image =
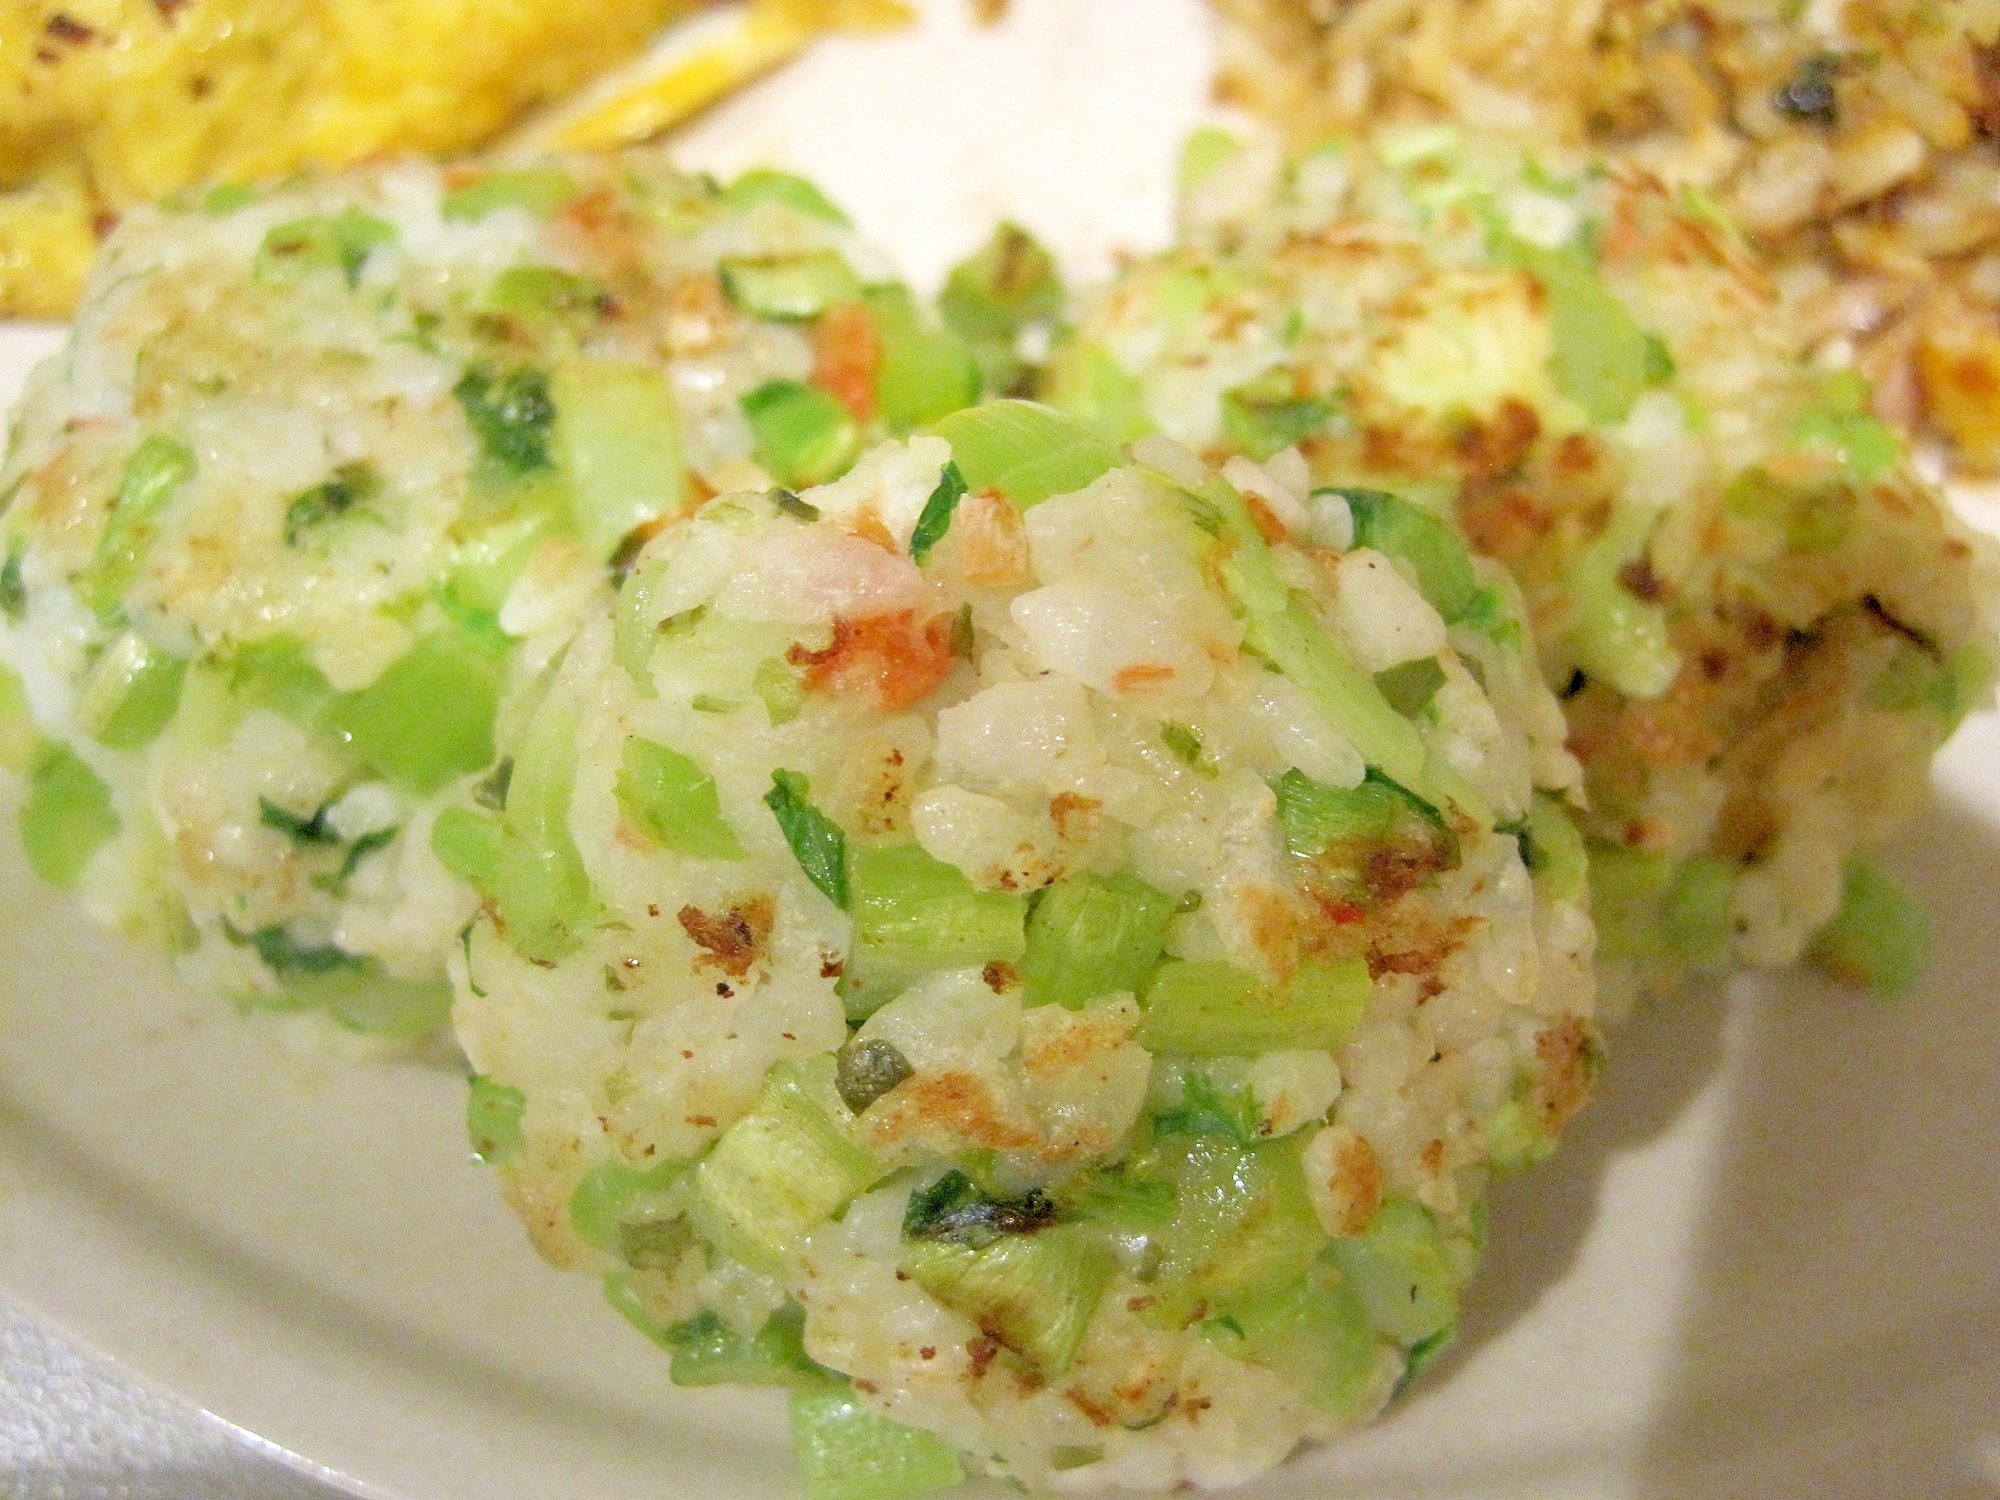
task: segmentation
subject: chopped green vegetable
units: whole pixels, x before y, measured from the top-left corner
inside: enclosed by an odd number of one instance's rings
[[[1406,855],[1405,863],[1439,871],[1456,867],[1459,851],[1456,837],[1433,807],[1372,769],[1357,787],[1339,788],[1320,783],[1292,767],[1275,784],[1279,822],[1291,853],[1335,864],[1364,865],[1368,856],[1385,845],[1398,846]]]
[[[1024,898],[1010,893],[977,891],[960,871],[913,845],[857,848],[848,852],[855,934],[841,981],[851,1020],[867,1016],[928,971],[979,967],[993,961],[1014,963],[1024,956]]]
[[[775,380],[742,397],[739,403],[751,428],[755,456],[772,478],[785,487],[806,488],[832,480],[851,463],[859,447],[859,429],[847,408],[834,396],[816,387],[789,380]]]
[[[939,308],[947,324],[974,348],[987,389],[997,391],[1012,390],[1023,369],[1014,345],[1023,328],[1058,317],[1063,305],[1063,286],[1053,257],[1025,230],[1009,221],[1000,223],[986,246],[952,269],[939,296]]]
[[[1379,1342],[1361,1301],[1344,1285],[1323,1285],[1309,1275],[1273,1293],[1233,1305],[1229,1316],[1240,1330],[1249,1359],[1282,1375],[1312,1406],[1338,1419],[1352,1418],[1369,1395],[1378,1360]]]
[[[518,953],[532,961],[559,960],[579,946],[596,909],[590,881],[569,828],[569,810],[575,774],[577,710],[568,699],[552,694],[530,719],[516,751],[508,788],[493,890],[505,936]]]
[[[299,546],[308,533],[374,497],[382,487],[380,477],[371,465],[364,461],[338,465],[330,477],[298,495],[287,507],[284,524],[284,538],[288,546]]]
[[[837,1054],[835,1084],[837,1092],[850,1110],[858,1114],[905,1079],[913,1075],[914,1069],[902,1052],[885,1039],[873,1038],[863,1041],[850,1040]]]
[[[33,764],[39,742],[25,688],[19,676],[4,664],[0,664],[0,768],[24,776]]]
[[[346,895],[348,886],[362,859],[393,841],[401,829],[392,827],[371,831],[356,838],[349,847],[338,869],[330,874],[320,873],[311,876],[311,885],[338,898]]]
[[[1072,339],[1057,347],[1039,382],[1039,394],[1047,404],[1081,424],[1089,432],[1108,443],[1123,445],[1155,430],[1146,408],[1143,385],[1125,370],[1110,353],[1098,345]]]
[[[1026,508],[1052,496],[1084,488],[1121,462],[1118,451],[1070,418],[1049,407],[1027,401],[1004,400],[953,413],[936,423],[936,432],[951,442],[954,458],[971,493],[993,491]]]
[[[484,365],[469,368],[452,390],[480,442],[487,461],[500,471],[516,477],[552,465],[548,434],[557,414],[545,373],[529,367],[518,368],[503,378]]]
[[[1256,1145],[1261,1137],[1262,1112],[1248,1084],[1225,1095],[1206,1074],[1192,1073],[1184,1077],[1180,1102],[1154,1117],[1155,1135],[1213,1135],[1245,1148]]]
[[[1725,506],[1729,515],[1781,531],[1787,549],[1807,553],[1830,551],[1844,542],[1851,533],[1858,504],[1851,486],[1837,479],[1798,484],[1788,483],[1755,465],[1736,476],[1725,493]]]
[[[1428,707],[1447,679],[1443,668],[1435,657],[1425,657],[1410,661],[1374,674],[1375,685],[1396,711],[1406,716],[1416,716]]]
[[[801,868],[813,885],[843,911],[851,905],[845,835],[837,825],[809,801],[810,783],[804,775],[781,768],[773,773],[773,787],[764,797]]]
[[[1161,739],[1178,760],[1205,778],[1213,779],[1220,775],[1219,769],[1206,752],[1203,738],[1199,731],[1189,726],[1167,721],[1161,727]]]
[[[871,1155],[844,1136],[805,1090],[807,1076],[799,1065],[787,1062],[773,1067],[752,1110],[730,1126],[696,1170],[695,1223],[709,1241],[754,1269],[774,1274],[798,1239],[834,1214],[881,1174]]]
[[[838,304],[856,301],[861,295],[861,282],[837,251],[824,250],[789,256],[723,258],[718,268],[723,287],[732,302],[755,316],[784,321],[810,321]]]
[[[791,1392],[789,1432],[803,1500],[911,1500],[962,1484],[966,1474],[957,1452],[934,1434],[894,1422],[862,1403],[849,1387],[830,1383]]]
[[[1924,967],[1930,940],[1930,917],[1923,904],[1888,873],[1863,859],[1849,859],[1844,866],[1840,905],[1831,921],[1813,938],[1807,956],[1837,976],[1886,996],[1900,994],[1914,982]]]
[[[1356,546],[1368,547],[1405,562],[1415,573],[1420,591],[1448,624],[1458,623],[1473,609],[1481,589],[1464,542],[1446,521],[1420,505],[1389,493],[1362,489],[1340,488],[1314,492],[1338,494],[1347,500],[1353,519]]]
[[[123,597],[137,575],[141,559],[151,542],[154,527],[171,498],[197,474],[196,460],[186,445],[157,433],[143,440],[125,465],[118,490],[82,586],[88,602],[100,618],[110,618],[122,609]]]
[[[1867,412],[1819,408],[1801,415],[1793,424],[1789,435],[1795,446],[1828,448],[1860,481],[1869,482],[1892,469],[1903,457],[1903,445],[1893,430]]]
[[[1046,889],[1034,906],[1027,922],[1021,972],[1027,1005],[1059,1004],[1075,1011],[1099,995],[1143,989],[1159,962],[1176,908],[1174,901],[1128,871],[1109,876],[1083,875],[1065,877]]]
[[[187,662],[157,650],[134,632],[126,632],[103,652],[86,680],[75,711],[79,724],[101,744],[115,750],[134,750],[151,742],[173,718],[178,709]]]
[[[30,865],[42,879],[59,888],[70,889],[100,847],[117,835],[121,824],[112,806],[110,788],[67,746],[52,745],[42,753],[30,774],[19,817],[20,840]]]
[[[1006,1235],[1030,1234],[1050,1226],[1056,1217],[1056,1203],[1043,1189],[1033,1188],[1016,1198],[997,1198],[982,1192],[963,1171],[952,1169],[927,1188],[911,1193],[902,1226],[903,1238],[910,1240],[938,1240],[977,1250]]]
[[[1116,1266],[1108,1249],[1084,1226],[999,1233],[975,1247],[945,1238],[930,1238],[906,1244],[900,1269],[932,1296],[968,1317],[988,1336],[1020,1357],[1045,1378],[1061,1374],[1071,1363],[1099,1299]]]
[[[682,855],[721,860],[737,860],[747,857],[741,842],[722,815],[714,779],[689,758],[665,746],[635,736],[627,738],[615,790],[619,806],[631,823],[652,841]]]
[[[380,774],[420,794],[431,793],[455,777],[490,765],[494,752],[493,728],[500,695],[500,674],[491,657],[462,630],[444,629],[427,636],[364,689],[336,700],[327,710],[329,726]]]
[[[1241,149],[1239,138],[1216,126],[1202,126],[1191,132],[1182,147],[1178,167],[1179,191],[1184,194],[1205,182],[1231,157]]]
[[[1892,711],[1912,712],[1926,709],[1939,716],[1941,733],[1948,737],[1993,684],[1994,665],[1980,644],[1970,642],[1940,662],[1934,653],[1906,641],[1868,690],[1867,701],[1871,706]]]
[[[1733,902],[1738,872],[1734,862],[1712,855],[1696,854],[1683,863],[1663,896],[1660,933],[1677,962],[1689,968],[1719,968],[1727,965],[1732,953],[1735,934]]]
[[[1471,1270],[1468,1255],[1453,1248],[1429,1211],[1411,1198],[1393,1197],[1385,1201],[1363,1234],[1333,1239],[1325,1254],[1339,1270],[1342,1284],[1355,1294],[1373,1326],[1403,1345],[1413,1344],[1456,1322],[1459,1293]]]
[[[821,519],[820,509],[790,491],[779,489],[771,493],[772,504],[781,513],[809,524]]]
[[[1589,847],[1588,870],[1592,917],[1598,933],[1597,955],[1600,961],[1655,961],[1665,951],[1660,929],[1660,906],[1674,876],[1674,864],[1667,856],[1593,842]]]
[[[792,174],[768,168],[754,168],[739,175],[722,190],[721,200],[731,207],[742,209],[764,202],[780,203],[805,215],[841,227],[849,227],[850,222],[846,215],[810,181]]]
[[[273,227],[265,235],[254,262],[254,276],[261,282],[285,284],[322,270],[339,270],[350,288],[357,286],[363,267],[374,249],[395,239],[395,230],[385,220],[350,209],[335,215],[304,218]]]
[[[1615,514],[1605,530],[1582,549],[1568,570],[1574,615],[1563,640],[1576,666],[1592,678],[1605,681],[1629,698],[1650,699],[1663,694],[1679,672],[1680,658],[1671,645],[1665,611],[1648,588],[1634,589],[1635,570],[1642,580],[1651,578],[1648,549],[1656,514],[1637,507],[1626,507]]]
[[[502,828],[501,821],[459,806],[442,810],[433,823],[430,843],[433,852],[448,871],[483,894],[491,894],[497,884],[501,856]]]
[[[947,533],[957,504],[967,492],[966,484],[956,463],[948,460],[943,467],[938,485],[929,497],[913,529],[908,553],[919,566],[927,562],[930,551]]]
[[[18,551],[11,551],[0,568],[0,611],[9,619],[17,622],[25,616],[27,605],[27,592],[21,574],[22,557]]]
[[[1639,324],[1625,303],[1606,286],[1582,244],[1550,249],[1508,236],[1497,250],[1501,263],[1517,265],[1532,273],[1547,293],[1551,347],[1548,370],[1558,390],[1582,408],[1594,426],[1609,426],[1623,421],[1642,394],[1671,371],[1671,357],[1662,363],[1660,341]]]
[[[728,1384],[799,1386],[824,1384],[833,1374],[807,1356],[802,1343],[804,1312],[797,1302],[787,1301],[769,1316],[754,1337],[741,1336],[711,1310],[666,1329],[663,1341],[673,1354],[669,1378],[680,1387]]]
[[[204,213],[215,216],[225,216],[259,201],[260,195],[255,189],[245,184],[230,182],[219,182],[208,188],[201,197],[200,208]]]
[[[1574,900],[1585,887],[1588,863],[1583,839],[1561,798],[1537,790],[1524,824],[1516,830],[1524,863],[1548,900],[1560,902]]]
[[[470,1076],[466,1123],[474,1160],[491,1165],[499,1165],[518,1157],[524,1142],[522,1121],[527,1099],[519,1088],[499,1083],[487,1076],[475,1073]]]
[[[393,979],[375,957],[353,954],[333,944],[317,945],[299,943],[282,926],[261,928],[241,940],[250,943],[282,988],[277,1009],[321,1008],[348,1029],[397,1038],[420,1036],[436,1030],[448,1017],[452,996],[448,982]],[[272,1005],[268,998],[250,996],[247,1005]]]
[[[981,393],[981,370],[972,348],[953,331],[926,325],[907,289],[898,284],[868,289],[863,299],[878,342],[878,358],[871,385],[877,414],[893,433],[904,433],[930,424],[947,414],[975,404]]]
[[[326,816],[330,806],[324,804],[307,817],[298,815],[259,795],[260,823],[285,833],[297,843],[330,845],[340,843],[340,836],[327,825]]]
[[[1148,1049],[1204,1056],[1249,1055],[1282,1048],[1334,1049],[1344,1044],[1358,1027],[1373,987],[1365,959],[1356,958],[1331,962],[1306,958],[1289,986],[1281,991],[1222,961],[1173,960],[1163,965],[1146,995],[1137,1039]]]
[[[1221,405],[1224,436],[1231,445],[1259,462],[1293,445],[1324,426],[1336,409],[1329,401],[1298,395],[1290,372],[1276,369],[1222,394]]]
[[[684,1199],[675,1191],[688,1167],[684,1161],[667,1161],[641,1171],[615,1159],[601,1162],[584,1175],[571,1194],[568,1206],[569,1223],[579,1238],[594,1248],[612,1253],[638,1267],[644,1264],[643,1248],[649,1239],[644,1230],[681,1218]],[[637,1260],[631,1253],[636,1247],[643,1251]]]
[[[537,219],[547,219],[576,193],[575,184],[566,173],[556,167],[535,167],[492,173],[446,194],[441,205],[444,218],[449,221],[475,221],[502,209],[521,208]]]
[[[806,694],[799,672],[779,658],[767,658],[758,664],[752,682],[753,690],[765,706],[770,723],[774,726],[786,723],[795,718],[803,708]]]
[[[578,359],[559,366],[552,386],[556,413],[552,450],[569,483],[572,523],[585,548],[595,557],[607,560],[634,529],[680,509],[684,496],[681,441],[673,394],[663,374],[639,365]]]
[[[534,320],[560,320],[581,315],[595,316],[612,308],[614,301],[608,289],[598,281],[544,265],[529,264],[512,267],[497,276],[488,291],[485,301],[496,311]]]

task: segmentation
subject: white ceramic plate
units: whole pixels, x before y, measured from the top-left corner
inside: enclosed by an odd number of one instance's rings
[[[1245,1492],[1259,1500],[1353,1497],[1927,1500],[2000,1495],[2000,921],[2000,719],[1970,721],[1939,767],[1940,799],[1892,858],[1937,912],[1936,960],[1917,992],[1888,1005],[1798,975],[1696,991],[1677,1007],[1640,1016],[1617,1036],[1609,1087],[1551,1165],[1499,1193],[1489,1265],[1472,1290],[1460,1346],[1382,1425],[1302,1458]],[[675,1390],[661,1358],[603,1306],[592,1283],[541,1266],[464,1150],[459,1074],[417,1064],[345,1067],[289,1055],[270,1034],[175,986],[158,960],[109,940],[22,871],[7,837],[0,890],[0,1279],[43,1318],[113,1355],[130,1371],[337,1473],[360,1493],[410,1500],[757,1500],[790,1493],[780,1398],[766,1392]],[[937,0],[918,33],[826,48],[703,120],[683,154],[717,171],[778,160],[815,176],[926,285],[1003,215],[1023,220],[1084,272],[1167,234],[1172,151],[1206,96],[1211,47],[1198,0],[1017,0],[1001,29],[970,28],[961,0]],[[53,334],[0,328],[0,399]]]

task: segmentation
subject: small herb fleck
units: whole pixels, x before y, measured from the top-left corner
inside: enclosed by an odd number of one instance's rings
[[[510,757],[500,760],[489,775],[473,786],[471,794],[474,801],[479,805],[495,812],[504,811],[515,762]]]
[[[284,537],[287,546],[298,546],[307,532],[373,498],[381,488],[380,477],[365,461],[338,465],[328,479],[298,495],[287,508],[284,526]]]
[[[791,490],[779,489],[772,493],[773,504],[779,512],[807,523],[819,521],[821,514],[817,507],[803,500]]]
[[[1219,776],[1219,769],[1205,751],[1203,738],[1198,730],[1186,725],[1169,722],[1162,725],[1161,738],[1177,759],[1203,777],[1213,779]]]
[[[328,826],[326,820],[330,804],[322,805],[307,818],[294,814],[265,797],[259,796],[260,823],[285,833],[298,842],[310,844],[336,844],[340,842],[339,835]]]
[[[955,508],[967,492],[967,485],[955,461],[947,461],[943,467],[938,485],[929,497],[913,530],[909,547],[909,556],[920,565],[926,562],[931,551],[948,531]]]

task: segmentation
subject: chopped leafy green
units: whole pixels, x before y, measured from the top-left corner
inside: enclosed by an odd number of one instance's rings
[[[1923,968],[1930,941],[1930,916],[1921,902],[1886,872],[1866,860],[1849,859],[1844,867],[1841,900],[1834,917],[1814,938],[1808,951],[1810,958],[1839,977],[1888,997],[1901,993],[1913,983]]]
[[[1248,1084],[1226,1095],[1219,1091],[1208,1074],[1190,1073],[1183,1078],[1181,1099],[1176,1105],[1155,1115],[1154,1128],[1157,1135],[1216,1135],[1246,1149],[1260,1140],[1261,1110]]]
[[[747,856],[741,842],[721,813],[715,781],[691,759],[663,745],[635,736],[627,738],[615,791],[620,808],[635,827],[654,842],[682,855],[734,861]]]
[[[486,458],[504,472],[516,476],[551,466],[548,435],[557,415],[545,373],[526,366],[501,377],[492,368],[478,364],[468,369],[452,390],[479,440]]]
[[[849,907],[850,897],[845,836],[843,830],[809,801],[810,783],[804,775],[780,768],[773,773],[773,786],[764,798],[808,880],[843,911]]]
[[[1084,488],[1122,461],[1118,450],[1055,409],[1026,401],[1004,400],[952,413],[936,423],[936,431],[951,443],[955,460],[971,493],[995,491],[1025,509],[1049,497]]]
[[[998,1198],[982,1192],[965,1173],[953,1168],[927,1188],[911,1193],[901,1231],[906,1239],[928,1239],[945,1241],[977,1250],[1004,1236],[1035,1233],[1055,1222],[1056,1202],[1041,1188],[1033,1188],[1016,1198]]]
[[[817,387],[790,380],[774,380],[741,397],[739,404],[750,426],[756,459],[779,484],[789,488],[807,488],[833,479],[851,463],[859,447],[860,433],[851,413],[836,397]]]
[[[101,846],[117,835],[121,823],[113,808],[110,787],[67,746],[54,745],[45,749],[32,768],[19,817],[19,835],[28,861],[40,878],[59,888],[70,889]]]
[[[1028,918],[1021,972],[1028,1005],[1058,1004],[1078,1010],[1095,997],[1120,991],[1140,992],[1158,965],[1175,910],[1175,902],[1127,870],[1110,876],[1072,875],[1055,882],[1038,898]]]
[[[280,806],[267,797],[259,795],[260,823],[285,833],[296,842],[307,844],[338,844],[341,837],[328,826],[326,819],[330,804],[320,806],[311,815],[302,817]]]
[[[962,1484],[966,1474],[956,1450],[932,1433],[897,1423],[864,1403],[847,1384],[827,1382],[791,1392],[789,1432],[803,1500],[911,1500]]]
[[[381,488],[380,475],[365,460],[338,465],[328,479],[302,492],[290,502],[285,513],[284,538],[288,546],[298,546],[309,532],[373,498]]]
[[[943,467],[938,485],[929,496],[913,530],[909,547],[909,556],[920,565],[927,561],[930,551],[947,533],[955,507],[967,492],[965,481],[956,463],[948,460]]]
[[[101,618],[110,618],[122,608],[123,595],[135,578],[159,516],[173,496],[198,473],[194,454],[181,442],[156,433],[142,441],[125,465],[110,514],[100,535],[83,587],[90,605]]]

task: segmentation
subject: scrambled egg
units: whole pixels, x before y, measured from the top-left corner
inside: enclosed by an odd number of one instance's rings
[[[523,0],[18,0],[0,10],[0,316],[63,317],[73,308],[98,240],[125,208],[205,180],[266,180],[308,165],[340,166],[385,153],[447,154],[476,147],[534,105],[564,97],[596,75],[639,54],[663,25],[709,8],[708,0],[632,0],[572,5]],[[561,145],[609,145],[655,132],[792,54],[827,27],[893,24],[905,14],[890,0],[756,0],[725,11],[699,41],[566,128]]]

